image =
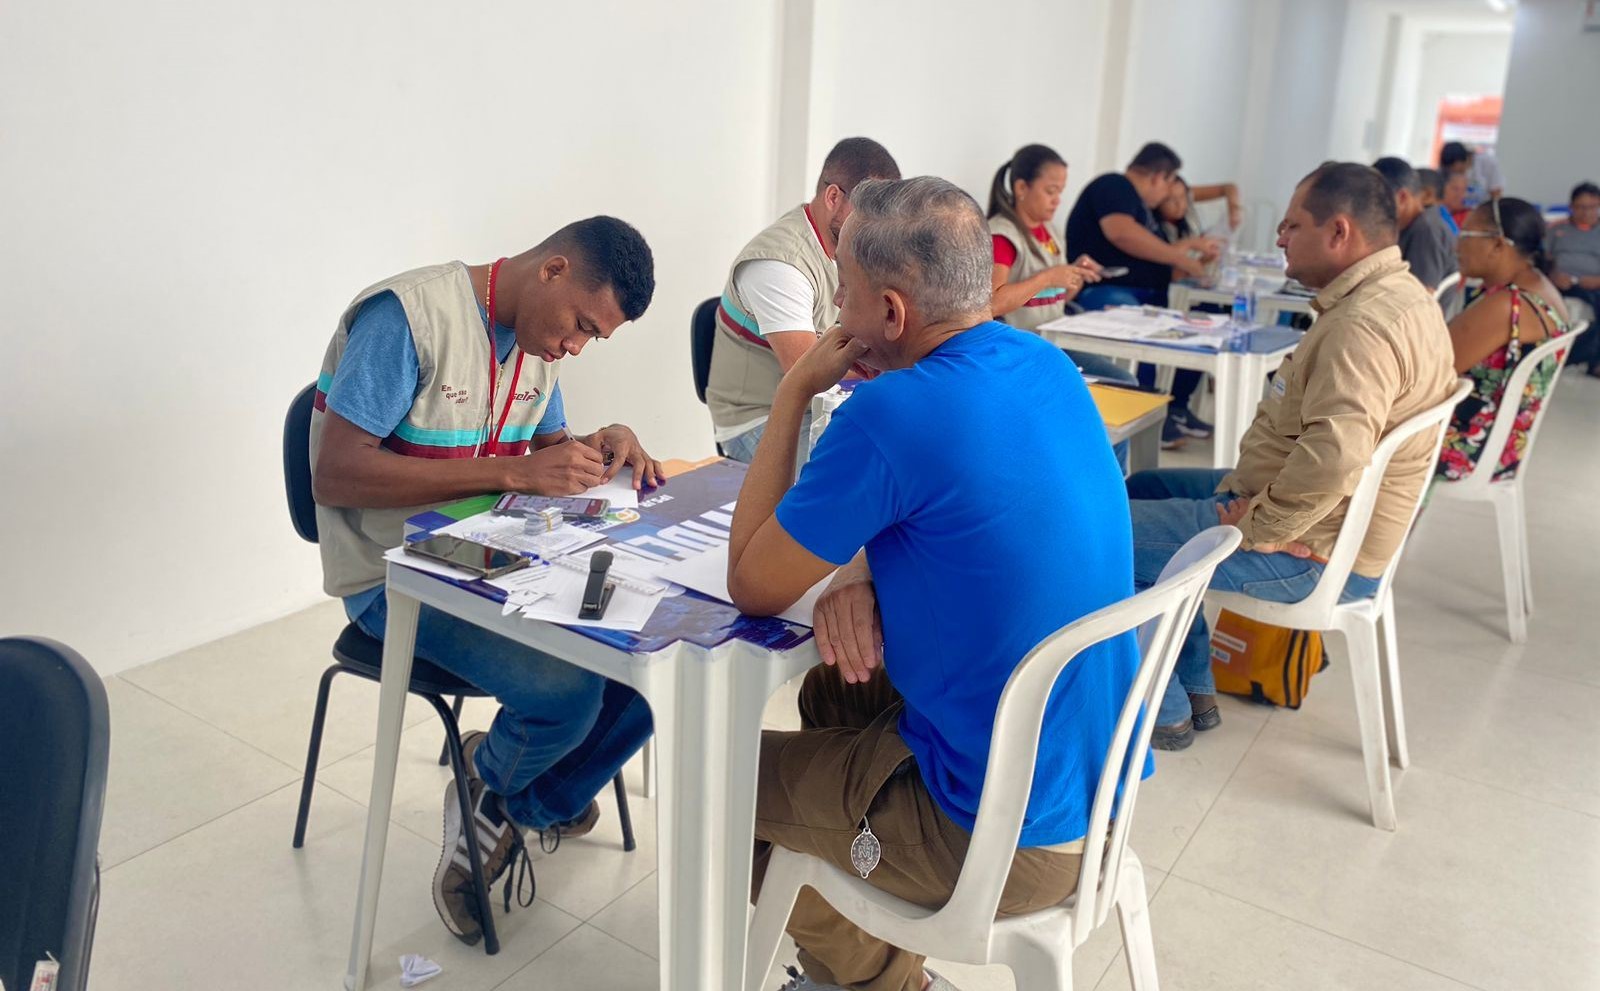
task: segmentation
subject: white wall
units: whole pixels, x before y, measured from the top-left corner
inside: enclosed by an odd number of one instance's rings
[[[1127,79],[1127,91],[1114,167],[1122,168],[1145,142],[1160,141],[1174,148],[1184,160],[1184,174],[1194,184],[1206,184],[1238,178],[1243,134],[1243,113],[1247,100],[1258,0],[1214,0],[1203,4],[1185,0],[1138,0],[1133,4],[1132,37]]]
[[[962,185],[985,205],[995,170],[1024,144],[1039,142],[1054,148],[1069,162],[1069,185],[1059,223],[1080,187],[1092,178],[1103,36],[1109,0],[952,0],[931,4],[922,0],[877,0],[871,3],[819,0],[807,182],[814,182],[824,156],[838,138],[861,134],[882,142],[895,157],[905,175],[936,174]],[[810,193],[810,186],[789,192],[793,202]]]
[[[317,555],[291,533],[284,506],[280,461],[281,416],[293,392],[313,378],[339,310],[362,285],[408,267],[453,258],[481,261],[528,247],[565,221],[604,211],[635,222],[655,248],[659,289],[649,314],[564,368],[564,392],[574,425],[628,421],[659,456],[709,454],[709,424],[691,392],[685,339],[691,306],[720,287],[728,257],[768,218],[772,193],[777,5],[733,1],[689,6],[613,1],[561,6],[493,0],[467,5],[362,0],[313,6],[21,0],[0,7],[0,346],[0,512],[10,533],[0,573],[0,634],[31,632],[66,639],[107,672],[233,631],[320,599]]]
[[[1251,91],[1258,103],[1246,115],[1244,147],[1240,172],[1241,185],[1251,196],[1270,201],[1279,214],[1286,205],[1296,182],[1328,157],[1331,144],[1330,124],[1333,114],[1348,7],[1346,0],[1283,0],[1278,5],[1276,34],[1270,46],[1256,46],[1257,58],[1262,61],[1252,78]]]
[[[1432,146],[1440,103],[1446,98],[1502,95],[1510,52],[1511,32],[1507,27],[1493,31],[1428,33],[1421,40],[1420,60],[1408,127],[1393,143],[1404,148],[1403,156],[1413,163],[1431,163],[1434,159]]]
[[[1479,0],[1350,0],[1336,86],[1328,156],[1342,160],[1371,161],[1383,155],[1399,155],[1418,165],[1429,159],[1439,97],[1447,95],[1500,93],[1504,84],[1512,16],[1494,11]]]
[[[1581,180],[1600,180],[1600,126],[1596,126],[1594,109],[1600,89],[1600,32],[1582,32],[1582,4],[1566,0],[1522,0],[1517,11],[1497,154],[1506,178],[1508,193],[1543,203],[1566,203],[1571,187]]]

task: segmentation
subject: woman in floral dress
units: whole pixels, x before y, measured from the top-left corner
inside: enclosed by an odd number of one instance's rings
[[[1474,388],[1455,410],[1445,436],[1437,478],[1454,481],[1472,475],[1493,424],[1507,402],[1504,389],[1523,355],[1548,338],[1568,333],[1569,321],[1558,291],[1541,271],[1544,224],[1539,211],[1525,200],[1503,197],[1481,205],[1465,218],[1457,245],[1462,277],[1483,279],[1485,290],[1477,300],[1449,323],[1457,371],[1471,379]],[[1550,356],[1533,373],[1522,396],[1516,401],[1514,430],[1494,469],[1496,480],[1514,474],[1525,448],[1528,430],[1539,413],[1560,359]]]

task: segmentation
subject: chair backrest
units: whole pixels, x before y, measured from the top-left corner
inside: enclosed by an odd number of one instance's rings
[[[1282,215],[1273,201],[1266,199],[1252,199],[1246,206],[1242,229],[1247,236],[1243,240],[1244,245],[1252,250],[1264,252],[1274,250],[1277,235],[1276,227]]]
[[[1433,297],[1440,306],[1447,320],[1453,318],[1462,308],[1465,294],[1460,271],[1455,271],[1446,276],[1434,290]]]
[[[989,932],[1015,852],[1029,798],[1046,707],[1053,688],[1066,665],[1088,647],[1137,628],[1142,660],[1119,716],[1090,811],[1077,898],[1075,945],[1103,921],[1114,901],[1142,771],[1147,756],[1155,712],[1215,568],[1240,544],[1241,535],[1236,528],[1219,526],[1203,531],[1180,549],[1152,588],[1086,616],[1052,634],[1019,663],[1008,681],[997,710],[982,796],[967,856],[951,897],[938,914],[963,932]]]
[[[1529,426],[1517,473],[1526,471],[1537,435],[1565,364],[1565,358],[1578,336],[1589,329],[1589,322],[1580,322],[1565,334],[1545,340],[1526,353],[1508,378],[1501,404],[1481,451],[1477,465],[1469,476],[1451,483],[1462,495],[1494,485],[1494,475],[1507,446],[1513,439],[1512,432],[1530,379],[1541,363],[1554,356],[1556,367],[1540,410]]]
[[[1351,498],[1337,539],[1316,588],[1299,607],[1317,615],[1331,615],[1340,598],[1365,539],[1377,498],[1390,461],[1401,445],[1418,434],[1433,431],[1433,458],[1429,463],[1430,478],[1452,412],[1471,389],[1470,382],[1462,378],[1446,400],[1401,423],[1382,439],[1365,469]],[[1382,602],[1401,555],[1398,547],[1384,570],[1375,599]],[[1419,494],[1404,532],[1408,535],[1423,500]]]
[[[296,532],[308,542],[316,543],[319,539],[312,488],[312,474],[309,450],[309,432],[316,386],[314,382],[299,392],[290,404],[285,420],[283,438],[283,454],[284,476],[289,513]]]
[[[691,323],[691,355],[694,386],[697,397],[701,403],[706,403],[706,391],[709,377],[714,337],[716,332],[715,314],[720,298],[713,297],[704,301],[695,308]]]
[[[63,645],[42,638],[0,638],[0,832],[0,965],[0,982],[7,988],[29,988],[35,964],[51,953],[63,966],[57,986],[62,991],[79,991],[86,983],[98,896],[97,851],[103,811],[109,744],[109,716],[104,683],[81,656]]]

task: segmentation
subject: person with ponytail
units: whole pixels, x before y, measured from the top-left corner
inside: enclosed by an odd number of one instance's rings
[[[1030,331],[1065,314],[1067,305],[1085,284],[1100,280],[1100,266],[1086,253],[1070,264],[1064,239],[1051,227],[1068,178],[1065,159],[1047,146],[1030,143],[997,169],[991,188],[987,213],[994,250],[992,316],[1014,327]],[[1134,377],[1109,358],[1084,352],[1067,352],[1085,374],[1133,385]]]
[[[987,214],[994,248],[992,315],[1017,328],[1030,330],[1065,313],[1065,306],[1085,283],[1099,280],[1099,267],[1086,255],[1068,264],[1063,239],[1051,226],[1067,180],[1067,164],[1056,152],[1042,144],[1025,145],[997,170],[990,191]]]
[[[1540,211],[1525,200],[1497,196],[1467,214],[1456,246],[1463,278],[1483,279],[1486,291],[1449,323],[1457,372],[1471,379],[1474,389],[1457,407],[1447,429],[1436,476],[1453,481],[1471,475],[1483,452],[1482,447],[1505,400],[1504,392],[1512,373],[1525,354],[1542,341],[1569,332],[1569,318],[1557,289],[1542,272],[1545,226]],[[1558,364],[1551,356],[1534,373],[1514,413],[1516,426],[1494,469],[1496,479],[1514,474],[1525,446],[1527,431],[1539,412]]]

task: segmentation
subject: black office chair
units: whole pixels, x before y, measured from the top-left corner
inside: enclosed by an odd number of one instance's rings
[[[103,682],[80,655],[55,641],[14,636],[0,640],[0,830],[0,942],[0,982],[7,988],[30,988],[36,964],[53,956],[62,966],[54,987],[60,991],[81,991],[86,985],[99,901],[98,846],[106,786],[109,739],[108,704]]]
[[[351,622],[341,632],[331,650],[336,663],[325,670],[319,684],[293,841],[295,849],[303,846],[331,684],[335,676],[348,673],[378,683],[381,679],[382,643]],[[445,727],[445,746],[439,764],[451,766],[464,822],[473,821],[458,723],[463,697],[489,697],[487,693],[420,657],[415,657],[408,691],[426,700],[436,711]],[[319,537],[312,494],[309,431],[316,384],[303,389],[292,402],[285,420],[283,452],[287,501],[293,527],[302,538],[315,544]],[[463,830],[468,845],[486,952],[493,956],[499,948],[475,830]],[[625,852],[636,848],[625,784],[620,770],[613,782]],[[508,870],[504,887],[505,905],[509,911],[514,872]],[[455,696],[454,707],[446,704],[445,696]]]
[[[691,358],[694,387],[697,397],[702,404],[706,404],[706,394],[712,359],[713,342],[716,334],[715,315],[720,298],[714,297],[704,301],[696,307],[691,322]],[[725,454],[719,442],[715,447],[719,455]]]
[[[691,323],[691,355],[694,386],[697,397],[704,405],[711,365],[713,344],[716,331],[715,314],[720,298],[713,297],[696,306]]]

